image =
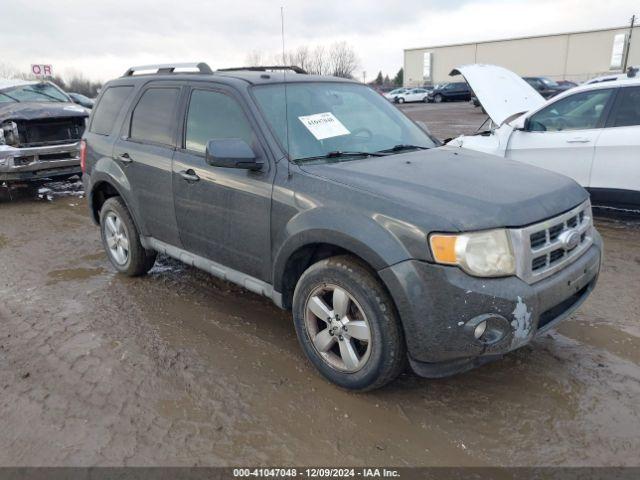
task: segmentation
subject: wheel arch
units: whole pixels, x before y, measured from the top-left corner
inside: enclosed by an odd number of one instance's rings
[[[386,267],[391,263],[388,257],[381,254],[359,240],[343,233],[320,230],[302,232],[292,238],[281,248],[274,264],[273,277],[274,290],[282,295],[281,306],[286,309],[290,309],[292,305],[293,293],[300,277],[307,268],[319,261],[337,255],[350,255],[362,263],[379,280],[381,285],[386,288],[385,282],[378,276],[378,271]]]
[[[116,196],[121,198],[130,214],[137,229],[140,234],[144,234],[141,228],[142,225],[137,217],[137,212],[132,207],[131,196],[127,189],[122,187],[116,180],[103,172],[97,172],[92,175],[92,186],[90,192],[88,192],[88,202],[92,218],[95,223],[99,225],[100,211],[105,202],[110,198]]]

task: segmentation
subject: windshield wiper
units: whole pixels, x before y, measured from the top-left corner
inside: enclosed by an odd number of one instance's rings
[[[309,161],[321,159],[330,159],[348,157],[354,157],[358,156],[369,157],[379,157],[388,155],[384,152],[376,152],[354,151],[332,151],[322,155],[300,158],[294,161]]]
[[[34,89],[24,88],[23,91],[26,91],[38,94],[52,99],[56,101],[57,102],[66,102],[52,95],[48,94],[47,93],[35,90]]]
[[[18,103],[20,103],[20,100],[6,93],[2,92],[0,92],[0,95],[6,96],[8,98]]]
[[[378,151],[377,153],[394,153],[402,151],[411,150],[422,150],[430,148],[428,147],[420,146],[416,145],[404,144],[398,144],[391,148]]]

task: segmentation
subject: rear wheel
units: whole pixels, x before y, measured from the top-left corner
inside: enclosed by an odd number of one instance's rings
[[[325,378],[344,388],[364,391],[381,387],[396,378],[403,370],[406,357],[403,333],[393,304],[387,292],[364,264],[349,256],[338,256],[318,262],[304,272],[295,289],[293,305],[294,322],[299,340],[306,355]]]
[[[105,202],[100,211],[100,222],[101,234],[104,248],[112,264],[119,272],[129,276],[137,276],[145,274],[154,266],[157,252],[144,249],[140,242],[139,233],[125,204],[120,197],[111,197]]]

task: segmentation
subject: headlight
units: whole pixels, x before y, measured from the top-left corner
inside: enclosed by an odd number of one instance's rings
[[[471,275],[483,277],[491,277],[515,275],[515,259],[509,235],[507,231],[503,229],[454,235],[448,234],[434,234],[430,236],[430,245],[434,259],[437,263],[458,266]]]

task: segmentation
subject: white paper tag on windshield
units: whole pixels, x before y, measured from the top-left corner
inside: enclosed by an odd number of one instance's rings
[[[300,116],[299,119],[314,136],[316,139],[320,140],[350,134],[349,130],[330,112],[321,113],[307,116]]]

